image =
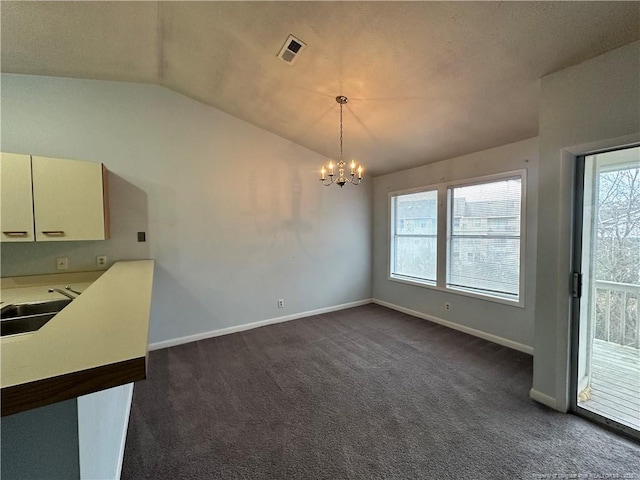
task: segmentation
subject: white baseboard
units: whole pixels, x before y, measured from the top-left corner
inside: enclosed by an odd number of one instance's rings
[[[503,346],[531,355],[534,353],[533,347],[526,345],[469,327],[413,310],[374,298],[372,302],[419,318],[420,318],[466,333]]]
[[[557,403],[555,398],[540,392],[532,388],[530,391],[530,398],[549,407],[553,409],[557,409]]]
[[[189,343],[205,339],[252,329],[268,325],[275,324],[307,317],[331,312],[364,305],[372,303],[372,299],[367,299],[324,308],[259,321],[215,330],[150,344],[148,349],[151,351]]]
[[[131,383],[125,386],[129,389],[128,394],[127,405],[124,420],[124,422],[119,450],[118,462],[116,474],[116,479],[120,480],[122,471],[125,451],[126,440],[131,409],[133,396],[134,384],[135,383]]]

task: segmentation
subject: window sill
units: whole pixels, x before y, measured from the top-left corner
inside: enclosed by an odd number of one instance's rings
[[[488,302],[495,303],[518,308],[525,308],[524,302],[521,297],[520,300],[512,300],[495,296],[480,294],[470,291],[449,287],[440,287],[434,282],[425,280],[425,281],[394,275],[388,275],[387,279],[391,281],[403,284],[436,290],[440,292],[464,296]]]
[[[495,295],[486,294],[478,293],[472,290],[468,290],[463,288],[459,288],[447,286],[441,290],[482,300],[483,300],[506,305],[520,308],[524,308],[524,302],[520,299],[512,299]]]
[[[390,274],[387,279],[397,282],[412,285],[423,287],[436,288],[436,282],[429,280],[422,280],[415,278],[399,275]]]

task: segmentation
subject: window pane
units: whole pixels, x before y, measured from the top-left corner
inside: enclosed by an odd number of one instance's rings
[[[396,225],[396,235],[407,234],[437,235],[437,191],[430,191],[396,196],[395,199],[396,207],[395,211]]]
[[[455,235],[486,235],[497,234],[520,235],[521,178],[514,178],[500,181],[456,188],[452,188],[453,196],[453,224],[451,232]]]
[[[450,237],[449,241],[448,258],[447,286],[503,298],[519,299],[521,200],[522,182],[520,177],[508,179],[462,187],[451,188],[451,218],[449,226]]]
[[[422,281],[436,282],[437,244],[437,191],[429,191],[395,196],[392,200],[392,206],[394,214],[393,237],[393,254],[391,260],[391,275],[409,277]]]
[[[431,237],[403,237],[399,236],[396,240],[396,249],[395,247],[396,259],[394,274],[428,280],[435,282],[436,278],[437,239],[435,236]]]
[[[449,286],[468,288],[481,293],[494,294],[516,299],[519,293],[520,255],[520,241],[517,237],[508,239],[487,237],[483,238],[454,237],[450,242],[451,254],[449,278]]]

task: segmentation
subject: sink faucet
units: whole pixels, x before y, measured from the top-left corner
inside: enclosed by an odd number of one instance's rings
[[[80,295],[82,292],[72,289],[71,286],[67,285],[66,287],[65,285],[65,289],[71,292],[76,295]]]
[[[71,300],[73,300],[78,297],[76,297],[64,290],[57,288],[49,288],[48,292],[51,293],[57,292],[65,296]]]

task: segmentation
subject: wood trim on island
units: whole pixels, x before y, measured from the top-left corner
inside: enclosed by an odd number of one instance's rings
[[[13,386],[2,388],[1,393],[1,413],[2,417],[18,413],[102,390],[145,379],[146,375],[146,356],[132,359],[48,378]]]

